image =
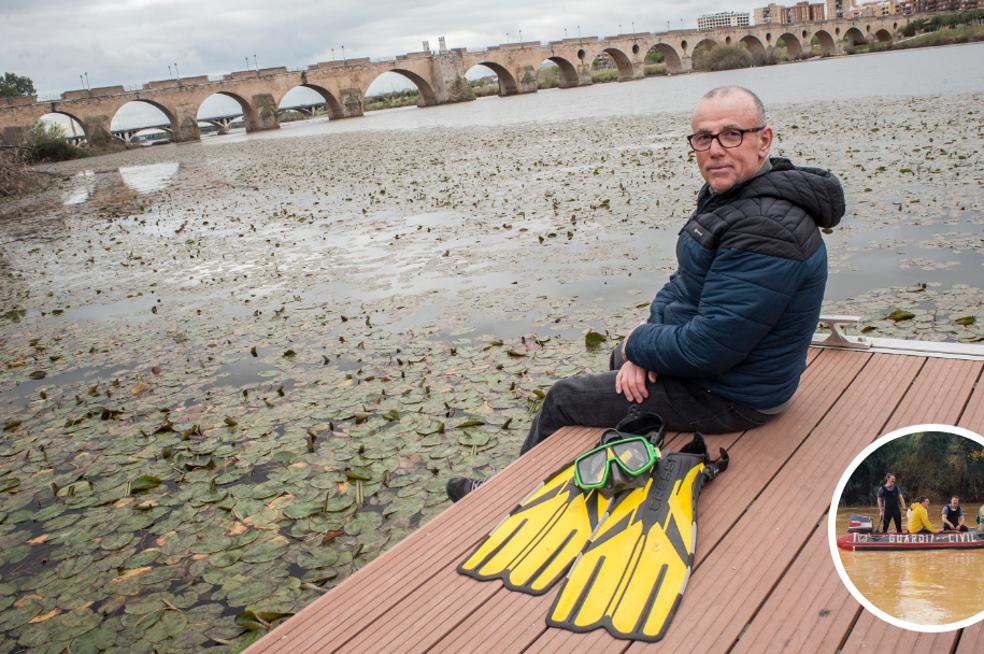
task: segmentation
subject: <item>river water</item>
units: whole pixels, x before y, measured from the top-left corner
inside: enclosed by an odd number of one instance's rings
[[[980,574],[984,567],[984,549],[958,552],[933,550],[872,552],[837,550],[847,573],[859,591],[878,608],[903,621],[920,625],[938,625],[955,623],[984,612],[984,577]],[[837,509],[837,535],[846,534],[849,517],[854,514],[869,515],[877,522],[878,507],[850,507]],[[974,528],[974,518],[978,505],[972,505],[965,508],[969,517],[968,526]],[[932,519],[938,527],[940,522],[938,512],[934,506]]]
[[[383,111],[353,120],[292,123],[275,132],[208,137],[202,143],[156,146],[45,167],[55,180],[44,192],[0,204],[0,567],[0,630],[5,644],[42,651],[197,651],[229,641],[240,647],[256,636],[233,619],[245,606],[271,616],[296,611],[448,506],[443,484],[450,475],[483,476],[514,459],[538,400],[556,378],[607,366],[606,348],[586,349],[584,332],[592,329],[613,342],[644,315],[653,294],[673,270],[676,232],[691,211],[700,179],[684,141],[691,103],[716,84],[744,83],[763,93],[777,136],[775,153],[834,170],[846,187],[848,215],[826,239],[831,271],[824,311],[859,314],[869,334],[971,342],[984,340],[982,133],[982,47],[977,45],[860,56],[734,72],[677,76],[432,108]]]

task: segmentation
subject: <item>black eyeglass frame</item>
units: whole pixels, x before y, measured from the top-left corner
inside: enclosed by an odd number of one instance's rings
[[[695,133],[687,136],[687,141],[692,150],[696,152],[703,152],[709,150],[712,146],[715,139],[723,149],[730,149],[742,146],[745,133],[755,133],[764,130],[769,125],[762,125],[754,128],[728,128],[717,133],[709,134],[710,138],[708,147],[703,149],[698,150],[693,143],[693,139],[701,133]],[[737,144],[729,146],[724,144],[720,139],[722,133],[734,131],[739,132],[741,138]]]

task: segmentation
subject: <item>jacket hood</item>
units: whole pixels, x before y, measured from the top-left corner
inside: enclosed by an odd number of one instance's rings
[[[798,205],[811,216],[819,228],[831,228],[839,223],[845,212],[845,199],[842,187],[837,177],[827,170],[809,167],[796,167],[787,158],[771,157],[772,169],[720,195],[721,200],[730,200],[756,198],[776,198]],[[708,191],[706,183],[700,194],[704,198]]]

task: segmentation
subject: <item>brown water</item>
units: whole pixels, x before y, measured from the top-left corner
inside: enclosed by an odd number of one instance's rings
[[[905,551],[863,552],[838,550],[845,570],[859,591],[878,608],[903,621],[925,625],[949,624],[961,621],[984,611],[984,550],[958,552],[942,551]],[[878,513],[877,507],[839,508],[837,515],[837,535],[846,534],[849,516],[854,514],[869,515],[876,521]],[[965,506],[972,527],[978,504]],[[937,515],[932,520],[938,527],[939,520]]]

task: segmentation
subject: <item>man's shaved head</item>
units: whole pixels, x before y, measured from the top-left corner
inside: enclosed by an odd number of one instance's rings
[[[764,106],[760,98],[752,91],[744,87],[734,85],[717,87],[707,92],[701,99],[701,101],[734,94],[744,94],[754,103],[757,115],[758,125],[766,125],[766,115]]]
[[[721,193],[754,177],[762,168],[769,155],[773,137],[772,130],[766,124],[764,108],[759,98],[750,90],[737,86],[722,86],[709,91],[698,103],[694,110],[691,121],[693,135],[713,136],[708,149],[695,152],[697,163],[702,175],[714,193]],[[739,144],[725,146],[718,137],[725,132],[732,135],[730,142]]]

